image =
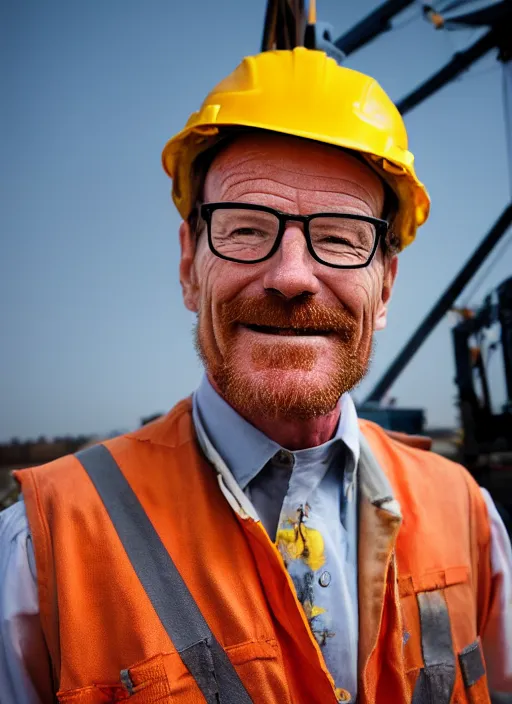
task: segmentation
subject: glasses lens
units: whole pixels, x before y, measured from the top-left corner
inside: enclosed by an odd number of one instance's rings
[[[242,261],[255,261],[268,255],[276,239],[279,228],[279,219],[271,213],[257,210],[231,208],[227,209],[219,208],[213,211],[211,221],[211,235],[214,249],[223,256]]]
[[[365,264],[370,258],[374,248],[377,234],[375,225],[366,221],[348,218],[341,216],[319,216],[311,220],[309,224],[310,235],[314,251],[320,259],[329,264],[345,266],[355,266]]]

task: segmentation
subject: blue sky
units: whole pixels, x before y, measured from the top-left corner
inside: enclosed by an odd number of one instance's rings
[[[259,51],[266,0],[192,0],[184,4],[173,0],[77,0],[26,0],[1,4],[0,85],[2,92],[2,184],[0,282],[0,440],[81,433],[103,433],[137,426],[141,416],[167,409],[195,388],[202,372],[192,345],[193,316],[183,308],[178,280],[178,216],[169,197],[170,183],[160,167],[160,152],[167,139],[180,128],[211,87],[235,67],[244,55]],[[354,397],[364,396],[510,199],[503,110],[501,65],[491,56],[407,116],[406,120],[419,176],[428,185],[433,201],[432,215],[414,245],[403,253],[387,331],[378,335],[373,369]],[[397,28],[349,58],[347,65],[375,76],[393,98],[399,99],[476,37],[471,33],[438,33],[421,18],[419,3],[397,19]],[[429,425],[452,423],[455,417],[455,392],[450,329],[455,319],[448,315],[392,388],[401,405],[426,408]],[[318,0],[318,18],[332,23],[337,37],[380,3],[371,0]],[[469,302],[477,302],[512,271],[512,253],[509,248],[483,280]]]

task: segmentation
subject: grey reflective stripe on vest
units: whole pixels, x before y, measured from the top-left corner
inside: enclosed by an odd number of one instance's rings
[[[452,642],[450,619],[446,602],[443,593],[439,590],[423,592],[417,594],[420,617],[423,660],[425,666],[420,671],[413,695],[412,704],[449,704],[455,683],[455,670],[456,662]]]
[[[196,681],[208,704],[250,704],[252,701],[222,646],[218,642],[206,622],[200,610],[135,494],[108,449],[103,445],[98,445],[75,454],[91,479],[107,511],[130,561],[160,620],[182,660]]]

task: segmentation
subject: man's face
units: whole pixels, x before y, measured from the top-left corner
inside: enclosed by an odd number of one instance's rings
[[[334,409],[340,396],[357,385],[366,372],[371,354],[373,331],[385,326],[387,303],[396,272],[396,258],[384,257],[379,248],[369,267],[350,270],[335,269],[315,261],[308,251],[301,223],[290,221],[287,225],[279,250],[268,260],[255,264],[245,264],[221,260],[210,251],[204,229],[198,239],[185,222],[180,231],[182,250],[180,273],[186,307],[198,313],[197,346],[211,380],[228,402],[246,417],[259,416],[302,420],[323,415]],[[371,169],[350,155],[331,147],[288,137],[257,133],[238,138],[216,157],[207,174],[204,191],[204,202],[230,201],[264,205],[286,213],[304,215],[323,212],[350,213],[381,217],[385,189]]]

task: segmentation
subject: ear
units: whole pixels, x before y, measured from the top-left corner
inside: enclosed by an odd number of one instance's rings
[[[398,258],[396,255],[384,263],[384,275],[382,284],[381,295],[378,305],[374,326],[375,331],[383,330],[386,326],[387,322],[387,316],[388,304],[391,297],[392,289],[397,275],[398,267]]]
[[[184,303],[187,309],[193,312],[198,312],[199,289],[197,282],[197,276],[195,264],[196,242],[196,235],[192,232],[188,222],[183,221],[180,226],[179,230],[181,254],[179,271],[180,275],[180,281]]]

